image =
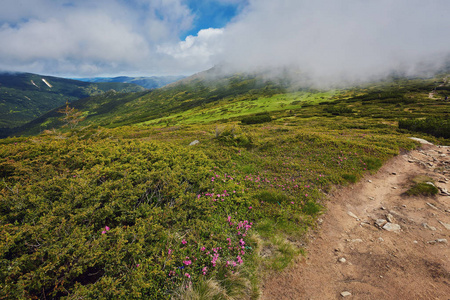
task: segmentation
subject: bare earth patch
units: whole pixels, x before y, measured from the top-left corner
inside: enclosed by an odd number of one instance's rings
[[[330,195],[326,213],[322,217],[322,221],[317,230],[310,235],[306,258],[302,258],[292,267],[266,279],[263,289],[262,299],[443,299],[450,300],[450,148],[424,144],[420,150],[415,150],[395,157],[382,167],[376,174],[368,176],[358,183],[335,191]],[[434,196],[408,196],[404,194],[413,184],[412,180],[418,176],[427,176],[433,179],[441,193]]]

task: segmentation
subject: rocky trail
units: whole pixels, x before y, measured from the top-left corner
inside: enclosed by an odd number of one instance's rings
[[[377,173],[366,177],[358,183],[335,191],[329,195],[326,213],[320,217],[318,229],[310,234],[306,257],[301,258],[291,267],[267,279],[264,284],[262,299],[422,299],[450,299],[450,147],[432,145],[423,141],[421,148],[395,157],[383,166]],[[404,194],[413,184],[412,179],[425,175],[432,178],[441,193],[434,196],[409,196]]]

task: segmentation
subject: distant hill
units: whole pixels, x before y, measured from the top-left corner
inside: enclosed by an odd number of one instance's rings
[[[167,117],[171,115],[184,112],[193,109],[200,109],[216,103],[237,99],[241,101],[270,96],[276,94],[285,92],[285,85],[281,82],[267,81],[256,75],[243,75],[237,74],[225,76],[216,76],[213,70],[204,72],[191,76],[162,88],[144,92],[123,94],[111,92],[86,98],[73,102],[71,106],[83,112],[86,119],[81,125],[89,124],[110,127],[114,127],[133,124]],[[61,114],[57,112],[59,107],[22,126],[10,134],[36,134],[46,129],[59,128],[62,124],[60,120]]]
[[[80,78],[76,80],[87,82],[97,83],[104,82],[111,82],[132,83],[141,86],[147,89],[154,89],[159,88],[182,79],[186,76],[162,76],[140,77],[133,77],[121,76],[119,77],[112,77],[114,78],[106,77],[84,78]]]
[[[113,82],[107,83],[91,83],[74,80],[28,73],[0,73],[0,128],[6,129],[16,127],[24,124],[59,106],[63,105],[66,101],[70,102],[87,97],[101,94],[110,90],[118,92],[135,92],[145,90],[142,87],[134,84]]]

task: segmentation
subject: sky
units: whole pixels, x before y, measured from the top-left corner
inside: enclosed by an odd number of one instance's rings
[[[448,34],[450,27],[450,1],[444,0],[201,0],[0,0],[0,70],[28,72],[65,77],[177,75],[189,75],[218,65],[231,72],[290,69],[292,74],[300,74],[314,82],[351,82],[374,79],[395,72],[411,75],[433,74],[450,61],[450,41]]]

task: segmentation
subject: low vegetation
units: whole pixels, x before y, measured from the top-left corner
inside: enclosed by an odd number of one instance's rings
[[[388,159],[417,145],[405,128],[398,129],[398,118],[436,115],[441,118],[449,107],[435,99],[432,107],[412,112],[412,108],[432,100],[420,94],[434,82],[426,80],[385,83],[388,87],[372,86],[332,92],[306,91],[287,92],[280,85],[270,83],[267,89],[255,79],[238,77],[229,79],[233,88],[203,86],[197,81],[164,91],[122,95],[112,94],[97,98],[96,109],[93,101],[83,100],[74,106],[86,119],[73,128],[45,130],[37,136],[0,139],[0,299],[62,298],[67,299],[178,299],[257,299],[260,281],[267,271],[283,269],[304,252],[305,233],[314,226],[317,218],[326,208],[326,195],[337,185],[352,184],[367,173],[374,172]],[[216,114],[213,121],[207,112],[221,110],[224,114]],[[163,107],[158,99],[167,99],[168,108]],[[53,119],[60,119],[63,115],[54,113]],[[204,122],[197,122],[204,112]],[[131,114],[137,108],[141,110],[139,114]],[[126,126],[139,122],[138,126]]]

